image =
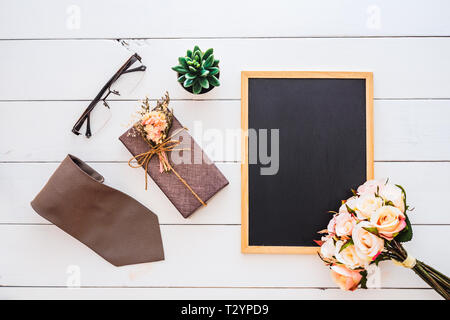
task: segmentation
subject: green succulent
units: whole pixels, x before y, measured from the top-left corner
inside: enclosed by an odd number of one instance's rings
[[[216,87],[220,85],[220,83],[217,76],[220,71],[218,65],[220,61],[214,59],[213,51],[212,47],[204,52],[196,45],[193,50],[187,50],[186,57],[178,57],[179,65],[172,67],[173,70],[177,72],[180,76],[177,80],[186,88],[192,87],[193,94],[200,94],[203,88],[208,90],[211,86]]]

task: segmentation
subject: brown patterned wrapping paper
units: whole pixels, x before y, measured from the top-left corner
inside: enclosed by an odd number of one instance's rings
[[[181,142],[175,149],[187,148],[189,150],[177,151],[172,151],[179,153],[181,158],[186,151],[190,154],[191,163],[183,163],[177,164],[171,161],[171,152],[167,152],[168,159],[173,167],[194,191],[205,203],[220,190],[226,186],[229,182],[216,166],[201,149],[191,136],[185,130],[173,136],[173,140],[180,140]],[[185,219],[196,211],[202,205],[191,192],[178,178],[173,172],[160,172],[159,160],[157,156],[153,156],[149,163],[148,172],[150,176],[173,204]],[[133,156],[149,151],[150,147],[140,135],[138,132],[131,128],[118,138],[125,146]],[[174,116],[172,125],[168,137],[183,126],[179,122]],[[183,141],[182,137],[190,137],[190,146],[188,141]],[[142,180],[136,183],[141,183],[144,189],[144,176]]]

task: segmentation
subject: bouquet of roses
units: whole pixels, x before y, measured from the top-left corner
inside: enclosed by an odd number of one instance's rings
[[[342,290],[355,290],[359,285],[366,289],[367,275],[367,269],[370,264],[377,264],[381,261],[391,260],[397,264],[411,269],[442,296],[448,300],[450,296],[450,279],[446,276],[421,261],[417,260],[407,253],[401,243],[411,240],[413,234],[410,222],[406,213],[408,209],[405,190],[399,185],[394,185],[387,182],[375,180],[369,180],[355,190],[352,197],[344,201],[337,212],[332,211],[333,217],[325,230],[319,231],[322,236],[321,240],[316,242],[321,246],[319,256],[331,269],[331,276]]]

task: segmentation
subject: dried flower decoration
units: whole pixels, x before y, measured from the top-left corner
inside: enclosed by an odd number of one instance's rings
[[[141,103],[141,109],[138,113],[139,118],[137,122],[133,125],[133,129],[131,134],[134,138],[136,132],[148,143],[149,147],[148,151],[134,156],[128,161],[128,165],[133,168],[138,168],[143,167],[145,171],[145,189],[147,190],[148,183],[147,178],[149,163],[153,156],[157,156],[159,160],[160,173],[166,172],[167,173],[172,172],[186,187],[197,199],[202,205],[206,206],[206,204],[173,167],[168,159],[167,152],[175,151],[188,150],[183,148],[177,148],[181,141],[173,138],[180,132],[188,128],[182,127],[169,134],[173,121],[173,111],[168,107],[170,100],[168,92],[166,92],[165,96],[158,100],[155,107],[151,109],[148,97]]]
[[[146,142],[153,146],[159,145],[166,139],[173,122],[173,111],[168,107],[170,99],[167,91],[165,96],[156,102],[156,106],[151,110],[148,97],[142,102],[140,112],[139,110],[140,119],[135,123],[134,128],[139,132]]]

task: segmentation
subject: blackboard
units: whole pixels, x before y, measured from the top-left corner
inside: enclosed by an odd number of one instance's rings
[[[325,229],[331,217],[329,210],[337,210],[341,201],[351,196],[350,188],[354,188],[373,177],[373,79],[371,72],[280,72],[242,71],[241,119],[242,123],[242,225],[242,253],[315,253],[319,249],[312,240],[320,239],[319,230]],[[268,164],[267,156],[274,156]],[[278,150],[278,162],[275,156]]]

